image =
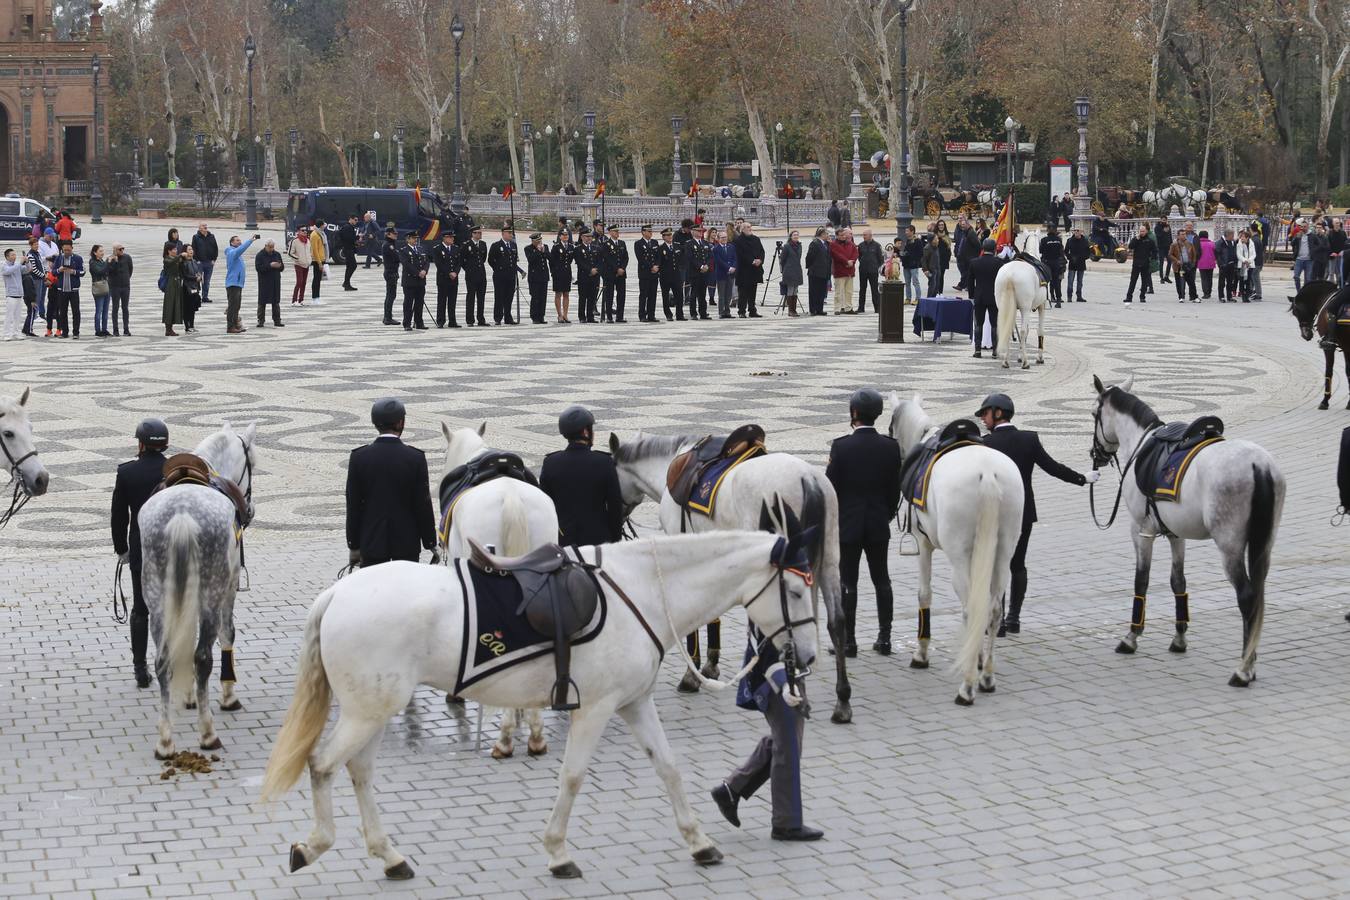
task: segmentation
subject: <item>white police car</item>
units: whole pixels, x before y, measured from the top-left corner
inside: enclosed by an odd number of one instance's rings
[[[39,201],[23,197],[16,193],[9,193],[0,198],[0,240],[24,240],[32,233],[33,226],[44,216],[56,219],[55,213]],[[78,228],[74,236],[79,237]]]

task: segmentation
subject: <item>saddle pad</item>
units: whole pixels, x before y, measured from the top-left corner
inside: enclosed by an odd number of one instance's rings
[[[463,594],[463,625],[461,655],[455,689],[455,694],[476,683],[517,664],[553,653],[553,641],[539,636],[522,615],[515,614],[523,597],[517,580],[510,575],[488,574],[471,565],[467,559],[456,559],[454,566]],[[573,646],[593,640],[603,628],[607,614],[606,596],[601,590],[596,611],[591,620],[570,642]]]
[[[1188,448],[1184,447],[1171,452],[1159,473],[1153,493],[1154,499],[1158,501],[1179,501],[1182,481],[1192,460],[1200,450],[1214,443],[1222,441],[1223,437],[1213,437],[1201,441]]]
[[[1350,318],[1337,318],[1337,326],[1344,325],[1350,325]]]
[[[752,445],[737,456],[720,459],[710,464],[700,474],[689,495],[688,508],[710,517],[714,515],[716,499],[721,485],[727,474],[738,465],[746,460],[764,454],[764,448],[760,445]]]
[[[903,470],[901,488],[903,496],[914,507],[923,511],[926,507],[926,494],[934,464],[950,451],[965,446],[983,446],[976,440],[958,440],[941,447],[921,447],[916,451],[917,457],[912,465],[908,463]]]

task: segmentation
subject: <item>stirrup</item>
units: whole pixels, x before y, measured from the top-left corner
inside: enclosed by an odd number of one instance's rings
[[[572,711],[580,708],[579,697],[579,691],[573,679],[568,676],[566,682],[556,681],[553,687],[553,701],[549,708],[555,711]],[[574,703],[567,702],[568,693],[570,688],[577,688],[578,702]]]
[[[908,556],[919,556],[919,547],[917,539],[911,531],[902,531],[900,537],[898,547],[898,555],[903,557]]]

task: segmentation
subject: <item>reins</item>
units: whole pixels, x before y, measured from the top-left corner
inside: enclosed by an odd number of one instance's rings
[[[20,465],[29,459],[39,455],[35,449],[16,459],[0,435],[0,447],[9,463],[10,480],[13,485],[13,492],[11,496],[9,508],[0,516],[0,529],[3,529],[18,512],[32,497],[23,480],[22,474],[19,470]]]
[[[1145,431],[1140,437],[1123,468],[1119,466],[1117,452],[1113,451],[1108,452],[1100,439],[1101,406],[1094,413],[1094,426],[1092,455],[1094,463],[1101,461],[1108,461],[1120,471],[1120,478],[1116,495],[1108,521],[1103,525],[1099,520],[1095,505],[1095,482],[1089,485],[1089,494],[1090,510],[1094,523],[1098,529],[1104,531],[1112,526],[1117,516],[1123,493],[1123,489],[1128,474],[1134,463],[1141,448],[1156,427]]]
[[[112,613],[114,621],[119,624],[124,624],[128,621],[126,596],[122,584],[122,575],[125,563],[119,555],[115,570],[114,581],[112,596]]]

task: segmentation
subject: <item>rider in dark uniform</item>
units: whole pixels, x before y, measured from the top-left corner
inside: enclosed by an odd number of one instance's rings
[[[346,538],[352,563],[365,567],[392,560],[419,561],[421,546],[433,552],[436,539],[434,515],[430,495],[427,463],[424,452],[401,441],[406,415],[404,404],[396,399],[385,397],[372,406],[371,419],[380,434],[371,444],[354,449],[350,455],[346,486]]]
[[[140,509],[163,479],[164,451],[168,444],[168,428],[160,419],[145,419],[137,428],[138,458],[119,465],[113,492],[111,510],[111,525],[114,548],[119,557],[130,569],[134,603],[129,618],[135,678],[138,688],[150,687],[151,678],[146,662],[148,631],[148,610],[144,602],[141,579],[142,557],[138,516]]]
[[[540,487],[554,502],[558,515],[561,543],[575,547],[621,541],[624,510],[616,466],[609,454],[592,449],[595,419],[588,409],[573,405],[564,410],[559,419],[559,431],[569,442],[567,449],[547,454],[541,468]]]
[[[1099,472],[1094,470],[1084,475],[1055,461],[1044,449],[1036,432],[1019,430],[1009,422],[1015,413],[1013,402],[1006,394],[994,393],[985,398],[975,416],[984,423],[989,432],[984,439],[984,443],[1010,457],[1017,466],[1024,486],[1024,504],[1021,534],[1010,563],[1011,573],[1010,596],[999,635],[1020,633],[1020,613],[1027,587],[1026,555],[1032,526],[1038,519],[1031,477],[1036,466],[1053,476],[1069,483],[1081,486],[1098,480]]]

